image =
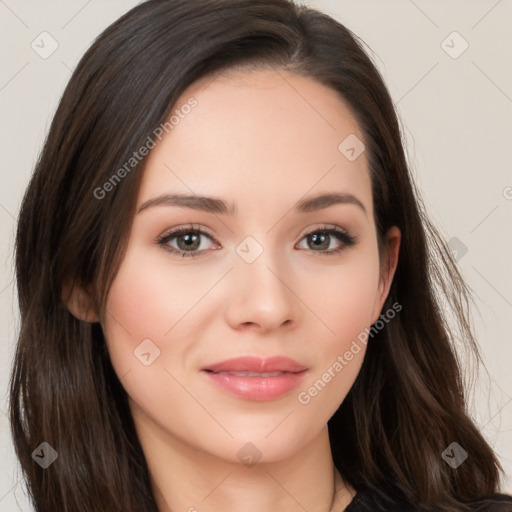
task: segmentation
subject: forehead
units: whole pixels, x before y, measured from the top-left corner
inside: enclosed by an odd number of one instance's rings
[[[261,201],[294,202],[309,192],[340,191],[357,194],[371,212],[371,187],[365,152],[351,162],[340,149],[340,144],[348,137],[357,137],[361,142],[364,137],[346,102],[333,90],[310,78],[296,75],[282,70],[261,69],[230,71],[200,79],[183,92],[167,118],[174,116],[172,125],[148,156],[141,185],[138,205],[153,196],[166,192],[179,192],[214,195],[227,198],[238,204],[238,198],[250,207],[252,201]],[[183,107],[194,103],[194,108]]]

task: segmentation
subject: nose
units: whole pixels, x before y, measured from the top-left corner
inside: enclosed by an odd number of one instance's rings
[[[250,264],[237,256],[233,270],[230,274],[230,284],[225,312],[227,322],[233,329],[251,329],[262,333],[266,333],[281,328],[291,328],[297,324],[299,300],[294,291],[294,279],[290,271],[285,270],[285,265],[278,263],[276,258],[272,258],[269,252],[265,251],[255,260]]]

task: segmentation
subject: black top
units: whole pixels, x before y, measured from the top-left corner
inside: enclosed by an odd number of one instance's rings
[[[344,512],[415,512],[417,510],[413,504],[402,501],[395,501],[384,504],[381,497],[375,492],[368,489],[364,489],[359,491],[346,508]],[[501,494],[494,494],[491,499],[497,504],[475,506],[475,511],[482,512],[488,511],[491,512],[512,512],[512,496]]]

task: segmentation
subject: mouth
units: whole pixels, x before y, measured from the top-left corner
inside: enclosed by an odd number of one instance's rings
[[[308,368],[298,363],[292,359],[280,356],[263,359],[250,356],[246,356],[216,363],[200,369],[200,373],[206,376],[207,380],[223,391],[235,396],[246,400],[261,401],[275,400],[288,394],[300,384],[308,370]]]

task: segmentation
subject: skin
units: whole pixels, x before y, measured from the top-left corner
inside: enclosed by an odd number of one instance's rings
[[[196,511],[258,512],[270,510],[325,512],[342,511],[356,493],[334,469],[326,425],[349,391],[363,362],[365,345],[307,405],[298,402],[298,393],[308,389],[348,350],[356,337],[379,318],[397,265],[400,236],[398,228],[389,230],[384,260],[379,260],[370,179],[366,154],[350,162],[337,148],[350,133],[365,138],[345,102],[333,91],[311,79],[280,71],[262,69],[231,71],[196,82],[185,91],[175,105],[183,105],[192,95],[199,104],[149,153],[136,207],[166,192],[214,196],[236,204],[236,215],[209,213],[185,207],[153,205],[135,215],[124,260],[110,290],[105,315],[82,310],[81,317],[101,322],[114,368],[129,396],[131,410],[150,472],[154,492],[160,511]],[[270,356],[283,354],[309,367],[302,386],[277,399],[264,401],[244,400],[212,385],[198,370],[204,365],[243,355]],[[202,236],[198,257],[183,257],[169,252],[154,240],[174,228],[193,224],[213,236]],[[295,204],[303,198],[334,191],[354,194],[367,210],[346,202],[303,214],[295,211]],[[338,226],[357,238],[356,244],[330,255],[324,253],[344,245],[332,234],[319,250],[305,235],[306,231],[326,225]],[[143,339],[149,339],[160,349],[160,356],[146,367],[133,354]],[[250,235],[264,252],[250,265],[235,250]],[[260,451],[261,459],[249,468],[236,454],[249,441]],[[167,243],[183,250],[183,237]],[[72,299],[70,309],[78,314]]]

